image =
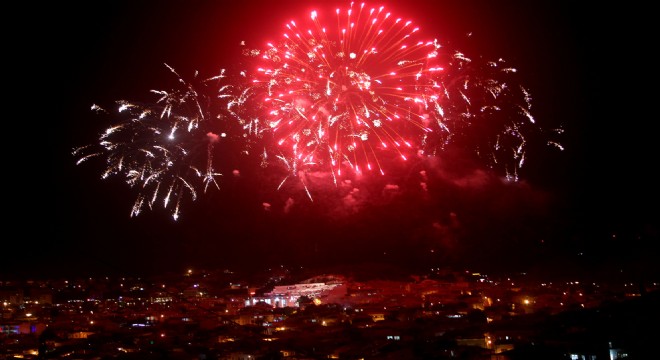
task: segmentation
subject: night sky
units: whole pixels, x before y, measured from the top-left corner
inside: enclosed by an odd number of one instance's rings
[[[100,179],[100,161],[76,165],[72,149],[94,142],[113,120],[94,115],[91,104],[111,105],[116,100],[153,101],[150,90],[165,87],[172,78],[164,62],[183,74],[213,75],[223,68],[241,67],[241,40],[256,47],[277,39],[287,21],[308,16],[309,11],[328,1],[95,1],[80,5],[56,3],[16,11],[17,22],[7,34],[4,103],[6,129],[4,145],[5,233],[0,258],[0,278],[150,274],[192,268],[258,270],[277,265],[334,268],[382,263],[414,270],[447,266],[478,271],[530,271],[548,275],[574,273],[621,274],[657,276],[659,228],[655,102],[652,56],[648,55],[649,10],[626,8],[578,8],[549,1],[430,1],[416,0],[382,3],[389,11],[413,20],[427,37],[493,60],[501,57],[517,69],[533,97],[532,113],[543,127],[565,129],[559,140],[564,151],[541,144],[532,147],[518,183],[507,183],[456,153],[449,152],[432,163],[411,163],[396,172],[396,178],[355,179],[350,186],[316,188],[313,203],[295,184],[278,191],[276,174],[264,174],[246,164],[239,177],[227,176],[221,187],[184,206],[178,222],[160,207],[130,218],[135,192],[118,178]],[[421,169],[426,169],[428,192],[418,191]]]

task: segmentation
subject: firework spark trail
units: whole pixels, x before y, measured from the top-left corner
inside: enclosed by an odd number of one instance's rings
[[[197,72],[192,82],[185,81],[172,67],[165,65],[178,78],[180,86],[170,91],[151,90],[160,97],[154,103],[142,104],[118,100],[118,113],[124,121],[109,128],[100,136],[98,144],[85,146],[74,150],[74,156],[79,157],[78,164],[95,157],[105,156],[106,166],[101,178],[117,175],[123,176],[128,185],[139,190],[130,216],[137,216],[147,206],[151,209],[160,200],[164,209],[172,207],[172,217],[178,219],[182,202],[185,197],[196,200],[199,190],[206,192],[211,185],[220,188],[217,178],[223,175],[215,168],[218,162],[215,149],[219,143],[232,140],[242,141],[243,124],[234,116],[238,113],[232,109],[244,99],[231,93],[232,87],[222,83],[225,77],[224,69],[218,76],[199,80]],[[97,104],[91,108],[98,112],[105,112]]]
[[[431,101],[438,98],[429,76],[442,69],[434,63],[438,44],[434,41],[419,39],[419,31],[412,23],[393,16],[382,7],[367,9],[363,4],[346,10],[336,9],[336,25],[331,28],[324,25],[321,14],[314,10],[306,23],[289,22],[280,42],[270,44],[260,55],[261,64],[253,83],[264,90],[263,101],[268,110],[267,123],[279,147],[277,151],[287,159],[287,163],[297,162],[309,169],[329,170],[334,177],[341,176],[344,168],[352,169],[356,174],[373,170],[385,174],[380,157],[393,154],[404,160],[416,151],[421,135],[430,131],[427,119]]]
[[[445,71],[438,73],[435,79],[436,85],[441,89],[441,96],[433,101],[434,111],[430,113],[432,121],[436,123],[438,129],[427,136],[422,151],[429,155],[439,155],[449,146],[457,145],[471,152],[487,166],[503,174],[508,180],[518,180],[518,172],[524,164],[528,138],[542,130],[538,125],[531,113],[531,94],[519,82],[516,69],[509,67],[504,60],[490,61],[479,58],[474,60],[459,52],[443,52]]]

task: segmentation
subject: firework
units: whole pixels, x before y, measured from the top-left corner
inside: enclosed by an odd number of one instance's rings
[[[170,207],[175,220],[179,218],[181,202],[187,198],[195,200],[200,192],[206,192],[211,186],[219,189],[219,178],[223,175],[218,169],[218,162],[225,167],[230,157],[226,156],[218,161],[217,148],[223,145],[227,147],[242,141],[245,126],[239,111],[245,93],[232,94],[233,87],[224,83],[225,71],[214,77],[200,79],[197,72],[191,82],[184,80],[173,68],[166,66],[178,79],[178,87],[169,91],[151,90],[158,97],[155,102],[146,104],[118,100],[118,116],[122,121],[106,130],[100,136],[98,144],[81,147],[74,150],[74,156],[78,157],[78,164],[95,157],[105,157],[106,167],[102,174],[104,179],[114,175],[123,177],[127,184],[137,190],[138,194],[130,215],[136,217],[147,205],[151,210],[159,201],[165,209]],[[107,112],[95,104],[91,109],[102,114]]]
[[[508,180],[518,180],[518,170],[524,165],[528,138],[541,131],[532,114],[531,93],[518,81],[516,68],[511,67],[503,60],[491,61],[480,58],[473,59],[458,51],[442,51],[440,54],[445,64],[444,71],[437,74],[433,81],[438,95],[431,103],[434,111],[428,112],[435,131],[427,136],[421,149],[423,153],[432,156],[437,156],[450,147],[459,147],[471,153],[485,165],[504,174]]]
[[[416,152],[423,134],[429,132],[428,117],[429,105],[437,96],[431,80],[435,72],[441,72],[442,68],[435,63],[438,47],[437,42],[421,38],[417,27],[410,21],[396,17],[382,8],[367,8],[364,4],[344,9],[338,9],[329,17],[314,10],[304,22],[289,21],[285,32],[277,43],[268,43],[267,48],[257,52],[260,63],[253,83],[263,91],[261,99],[267,112],[265,116],[280,158],[293,173],[303,170],[317,169],[331,172],[334,177],[339,176],[347,169],[356,174],[367,172],[385,173],[381,157],[396,157],[403,161]]]
[[[459,149],[470,154],[490,168],[515,181],[525,161],[528,144],[541,130],[533,116],[530,92],[519,83],[517,70],[501,59],[495,61],[471,56],[446,47],[433,38],[425,38],[412,21],[395,16],[383,7],[373,8],[352,3],[349,7],[328,13],[313,11],[305,19],[289,21],[280,37],[262,48],[244,50],[254,61],[237,77],[229,80],[225,72],[210,78],[193,77],[192,81],[185,80],[168,66],[178,81],[178,87],[170,91],[152,90],[159,98],[148,105],[119,100],[118,115],[122,121],[103,132],[97,144],[76,149],[74,153],[80,163],[95,157],[104,157],[107,163],[102,178],[118,175],[139,192],[130,215],[138,215],[145,207],[152,208],[159,202],[178,219],[183,199],[194,199],[211,187],[220,188],[220,177],[228,171],[237,174],[236,161],[250,162],[259,157],[261,168],[268,171],[271,164],[286,172],[274,188],[280,189],[290,179],[298,179],[311,201],[310,181],[341,184],[337,179],[366,174],[386,174],[392,168],[406,168],[409,159],[443,156]],[[94,110],[106,113],[95,105]]]

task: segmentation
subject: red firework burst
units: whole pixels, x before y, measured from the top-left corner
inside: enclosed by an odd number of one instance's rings
[[[436,62],[439,45],[433,40],[424,40],[419,37],[419,29],[411,22],[394,16],[382,8],[365,8],[365,4],[352,5],[347,9],[336,9],[336,20],[326,24],[319,13],[313,10],[306,22],[289,21],[280,42],[269,44],[260,54],[261,62],[254,84],[264,88],[263,103],[267,109],[267,122],[278,146],[278,151],[286,160],[287,164],[331,171],[333,175],[341,175],[344,168],[352,169],[356,174],[374,170],[384,174],[381,157],[395,155],[405,160],[418,149],[418,142],[422,135],[429,131],[429,109],[438,98],[431,74],[443,70]]]

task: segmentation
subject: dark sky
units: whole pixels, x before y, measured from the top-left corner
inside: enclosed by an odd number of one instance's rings
[[[315,5],[313,1],[95,1],[80,5],[58,3],[16,11],[17,23],[7,33],[5,76],[5,176],[5,233],[0,259],[0,277],[44,277],[64,275],[141,274],[179,270],[188,267],[258,269],[280,264],[310,267],[382,263],[409,267],[454,266],[486,271],[510,270],[555,273],[591,270],[609,274],[623,271],[637,275],[657,271],[658,252],[652,250],[659,237],[656,140],[651,56],[647,54],[650,23],[643,8],[576,8],[554,2],[504,1],[413,1],[382,3],[393,12],[411,18],[430,37],[488,58],[503,58],[516,67],[533,95],[533,116],[546,128],[562,127],[564,152],[545,146],[532,147],[519,183],[507,185],[478,167],[462,168],[459,155],[412,167],[397,180],[385,179],[317,190],[312,203],[295,187],[279,191],[263,175],[249,171],[185,207],[178,222],[160,208],[129,217],[135,193],[119,179],[100,180],[99,165],[76,165],[71,149],[94,142],[110,123],[90,111],[91,104],[109,104],[116,100],[150,100],[149,89],[159,89],[170,80],[164,62],[189,75],[195,70],[210,75],[225,67],[239,66],[241,40],[257,46],[275,38],[287,20],[305,17]],[[422,165],[427,171],[429,192],[410,191],[418,182]],[[263,202],[271,203],[271,211],[264,210]]]

